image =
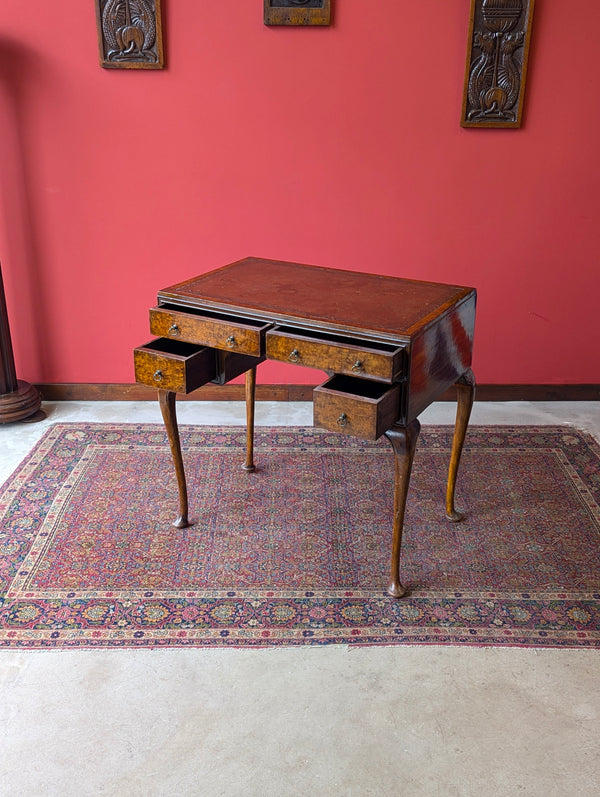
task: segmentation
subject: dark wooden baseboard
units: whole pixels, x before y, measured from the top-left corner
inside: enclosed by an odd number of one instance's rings
[[[544,385],[482,385],[477,386],[476,400],[481,401],[600,401],[600,384]],[[41,384],[35,385],[44,401],[134,401],[155,400],[156,393],[155,389],[136,384],[106,384],[73,383],[69,384]],[[257,401],[312,401],[313,385],[278,385],[257,385],[256,395]],[[179,396],[180,400],[211,401],[244,401],[244,384],[230,384],[225,386],[206,385],[188,396]],[[442,401],[455,400],[455,392],[451,388],[441,397]]]

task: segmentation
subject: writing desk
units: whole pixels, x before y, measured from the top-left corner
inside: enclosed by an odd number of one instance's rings
[[[314,425],[372,441],[385,434],[393,448],[395,467],[394,507],[389,595],[397,598],[405,594],[399,574],[403,521],[412,464],[420,426],[417,416],[454,383],[458,389],[458,405],[446,492],[446,515],[451,522],[462,519],[454,504],[456,478],[476,385],[470,369],[475,315],[476,294],[475,289],[255,258],[247,258],[159,291],[157,306],[150,310],[150,331],[158,338],[134,350],[136,381],[158,387],[159,401],[173,456],[179,491],[179,515],[174,525],[181,528],[189,525],[187,489],[176,416],[176,393],[188,393],[209,382],[224,384],[244,372],[246,382],[247,438],[245,470],[254,471],[253,451],[256,366],[266,358],[327,371],[329,378],[314,390]]]

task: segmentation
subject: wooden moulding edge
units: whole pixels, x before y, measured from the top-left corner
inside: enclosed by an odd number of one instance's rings
[[[476,401],[600,401],[600,384],[478,384],[476,392]],[[43,383],[35,385],[44,401],[151,401],[156,399],[156,390],[139,384],[119,383]],[[289,384],[257,384],[255,398],[259,401],[311,401],[315,385]],[[186,396],[178,396],[178,400],[207,401],[244,401],[244,384],[229,384],[224,386],[206,385]],[[438,400],[447,401],[455,399],[455,392],[451,387]]]

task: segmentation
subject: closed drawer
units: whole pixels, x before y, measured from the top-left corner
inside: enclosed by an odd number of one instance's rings
[[[402,386],[398,384],[390,387],[382,383],[339,375],[335,375],[323,384],[315,388],[313,395],[314,425],[323,428],[344,433],[364,439],[375,440],[393,426],[400,413],[400,397]]]
[[[371,341],[315,331],[308,331],[286,326],[277,326],[267,332],[266,339],[266,348],[267,358],[311,367],[342,374],[354,375],[387,382],[394,382],[403,376],[405,353],[403,344],[380,341]]]
[[[188,393],[214,379],[216,375],[216,351],[182,341],[159,338],[133,350],[136,382],[179,393]]]
[[[258,357],[264,353],[264,340],[265,332],[272,325],[263,321],[243,318],[217,312],[187,308],[184,312],[179,306],[161,305],[150,310],[150,327],[152,334],[164,337],[177,339],[215,348],[247,354]]]

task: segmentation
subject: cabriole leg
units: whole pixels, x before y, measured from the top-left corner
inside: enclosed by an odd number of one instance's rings
[[[420,430],[420,422],[416,419],[406,427],[395,426],[385,433],[393,448],[395,460],[394,510],[390,583],[387,591],[392,597],[399,598],[405,594],[406,590],[401,583],[399,574],[401,545],[405,510],[412,466],[417,441]]]
[[[448,476],[446,499],[446,517],[451,521],[456,522],[462,520],[464,515],[455,509],[454,503],[456,480],[465,437],[474,400],[476,383],[473,373],[469,368],[456,384],[458,401],[457,406],[457,411]]]
[[[245,375],[245,390],[247,430],[246,460],[242,468],[249,472],[255,472],[255,467],[253,459],[254,441],[255,398],[256,378],[256,366],[247,371]]]
[[[188,503],[186,479],[183,464],[176,413],[176,393],[165,390],[159,390],[158,395],[160,408],[167,433],[172,455],[178,484],[180,514],[173,524],[176,528],[184,528],[190,525],[188,519]]]

